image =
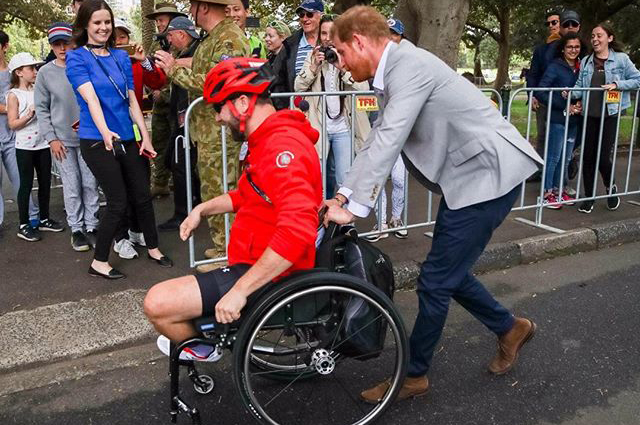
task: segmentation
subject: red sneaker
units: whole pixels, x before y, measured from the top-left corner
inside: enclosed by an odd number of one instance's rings
[[[557,199],[555,194],[551,193],[548,193],[544,195],[543,206],[544,206],[551,209],[561,209],[562,205],[558,203],[558,199]]]
[[[565,204],[571,206],[575,205],[575,197],[574,197],[570,195],[565,191],[563,191],[562,196],[562,201],[565,201]]]

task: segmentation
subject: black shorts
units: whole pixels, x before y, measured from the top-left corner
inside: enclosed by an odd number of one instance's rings
[[[215,316],[215,307],[218,302],[252,266],[245,264],[235,264],[233,265],[221,268],[202,274],[194,275],[199,286],[202,302],[202,317]],[[253,293],[248,297],[246,306],[243,310],[251,306],[265,294],[272,289],[275,285],[268,283]]]

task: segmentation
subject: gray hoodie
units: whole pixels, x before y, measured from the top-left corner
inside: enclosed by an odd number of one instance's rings
[[[79,119],[79,109],[73,89],[66,76],[64,67],[57,66],[53,60],[39,69],[35,85],[35,109],[40,131],[45,141],[49,143],[53,140],[61,140],[68,147],[79,147],[79,140],[77,132],[72,129],[73,123]]]

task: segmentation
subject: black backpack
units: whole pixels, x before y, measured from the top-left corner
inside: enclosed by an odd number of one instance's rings
[[[378,288],[392,300],[395,289],[395,283],[392,264],[390,258],[380,250],[367,241],[358,237],[356,229],[352,226],[338,226],[332,223],[326,230],[324,237],[316,252],[316,267],[325,268],[335,272],[345,273],[357,277]],[[379,356],[383,349],[387,327],[386,319],[377,316],[361,298],[351,299],[341,307],[345,316],[344,324],[337,338],[336,351],[348,357],[354,357],[360,360],[365,360]]]

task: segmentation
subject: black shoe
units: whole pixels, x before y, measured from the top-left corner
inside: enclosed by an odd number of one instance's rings
[[[163,255],[160,259],[156,259],[152,257],[148,254],[148,258],[156,263],[162,267],[164,267],[169,268],[174,266],[173,261],[168,257]]]
[[[20,238],[29,242],[41,241],[41,237],[37,229],[32,228],[29,224],[22,224],[19,228],[17,235]]]
[[[106,279],[113,280],[123,278],[127,277],[122,273],[114,268],[113,268],[106,274],[96,271],[91,265],[88,271],[88,273],[92,276],[97,277],[101,277]]]
[[[172,217],[164,223],[158,225],[158,230],[163,232],[168,231],[178,231],[183,220],[177,217]]]
[[[97,240],[97,231],[95,230],[85,231],[85,235],[88,242],[91,247],[91,248],[95,249]]]
[[[609,210],[613,211],[617,209],[620,205],[620,198],[617,196],[612,196],[616,194],[617,194],[617,185],[613,184],[610,190],[610,195],[613,195],[608,198],[607,199],[607,206]]]
[[[62,232],[64,229],[64,225],[55,221],[51,219],[44,219],[46,220],[41,220],[38,226],[38,230],[42,231],[57,232]]]
[[[579,207],[578,212],[584,213],[588,214],[592,212],[594,204],[594,201],[590,200],[588,201],[583,201]]]
[[[74,231],[71,236],[71,245],[74,251],[81,252],[90,251],[90,246],[89,242],[84,234],[80,231]]]

